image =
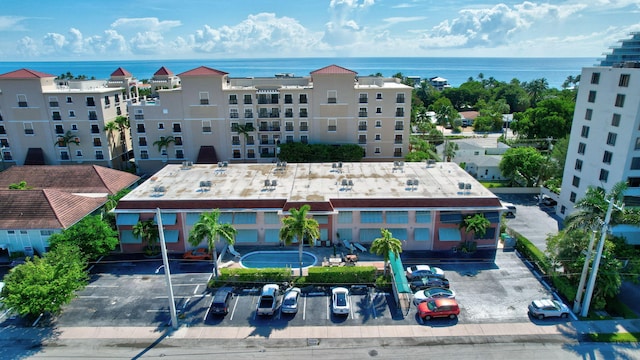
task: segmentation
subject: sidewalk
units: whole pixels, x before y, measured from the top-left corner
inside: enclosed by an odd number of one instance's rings
[[[232,340],[332,339],[357,339],[380,338],[389,340],[398,339],[418,339],[424,342],[430,340],[436,343],[492,343],[526,341],[538,341],[543,342],[553,340],[566,342],[589,341],[584,336],[590,333],[640,332],[640,320],[576,321],[557,324],[539,325],[532,323],[459,324],[446,327],[433,327],[428,324],[423,325],[349,326],[294,326],[276,329],[269,328],[200,326],[194,327],[181,327],[173,332],[170,328],[142,327],[65,327],[52,329],[38,328],[5,328],[0,330],[0,337],[13,340],[39,339],[48,342],[72,340],[101,339],[156,340],[163,337],[170,339]]]

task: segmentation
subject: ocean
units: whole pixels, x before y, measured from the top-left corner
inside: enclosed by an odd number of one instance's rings
[[[594,58],[447,58],[443,57],[425,58],[411,57],[393,58],[389,57],[367,58],[348,57],[344,58],[221,59],[217,60],[146,60],[50,62],[0,62],[0,74],[25,68],[55,75],[71,72],[74,76],[83,75],[100,79],[107,79],[113,71],[121,66],[139,79],[149,79],[160,67],[164,66],[176,74],[202,66],[206,66],[229,73],[229,77],[272,77],[278,73],[291,73],[297,76],[308,76],[310,72],[332,64],[338,65],[354,71],[363,76],[379,73],[385,76],[391,76],[399,72],[406,76],[419,76],[424,79],[439,76],[447,79],[452,86],[456,87],[465,82],[470,77],[476,78],[481,72],[486,79],[492,77],[500,81],[508,82],[515,78],[527,82],[541,78],[546,78],[551,88],[559,88],[568,76],[577,76],[583,67],[594,66],[598,61]]]

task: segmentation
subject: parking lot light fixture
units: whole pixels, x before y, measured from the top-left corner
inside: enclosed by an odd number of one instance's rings
[[[156,215],[159,234],[161,245],[161,250],[163,261],[163,266],[165,270],[165,277],[167,286],[170,305],[171,321],[173,329],[177,329],[178,325],[176,309],[171,279],[168,259],[165,240],[163,229],[160,209],[158,207],[156,210]],[[160,266],[156,271],[158,274]]]

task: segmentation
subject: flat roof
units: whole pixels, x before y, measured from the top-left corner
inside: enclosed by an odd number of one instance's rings
[[[286,164],[270,163],[240,164],[236,163],[222,164],[195,164],[188,166],[177,164],[168,164],[123,198],[121,202],[134,201],[207,200],[266,200],[283,199],[289,202],[320,202],[338,199],[406,199],[445,198],[449,199],[476,198],[498,198],[455,163],[437,163],[428,165],[424,162],[346,162],[341,163],[290,163]]]

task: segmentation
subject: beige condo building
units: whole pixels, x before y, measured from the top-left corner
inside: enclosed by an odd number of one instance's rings
[[[113,78],[116,82],[112,85],[102,80],[58,80],[56,76],[28,69],[21,69],[0,75],[0,140],[2,169],[15,165],[38,165],[91,164],[123,169],[130,143],[130,137],[128,131],[117,133],[105,131],[105,125],[119,116],[128,116],[126,102],[131,96],[129,88],[117,86],[132,79],[131,74],[114,72]]]
[[[155,74],[149,83],[164,82],[169,86],[157,87],[157,97],[130,104],[131,132],[137,167],[140,173],[153,173],[168,163],[276,162],[279,144],[293,142],[335,144],[357,144],[362,147],[365,161],[381,161],[400,160],[408,153],[409,143],[412,88],[401,83],[399,79],[357,75],[354,71],[335,65],[331,65],[311,72],[309,76],[301,77],[285,74],[262,78],[232,78],[228,73],[203,66],[178,74],[179,82],[170,83],[166,81],[175,77],[165,68]]]

